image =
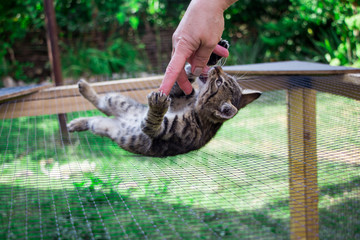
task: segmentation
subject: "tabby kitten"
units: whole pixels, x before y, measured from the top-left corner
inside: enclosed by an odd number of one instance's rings
[[[197,79],[199,87],[198,91],[194,91],[189,95],[185,95],[176,83],[168,96],[160,92],[153,92],[148,95],[148,106],[143,105],[130,98],[124,96],[118,93],[109,93],[100,97],[86,81],[80,80],[78,84],[80,93],[103,113],[114,118],[98,117],[77,118],[68,124],[69,132],[90,130],[95,134],[108,137],[117,142],[119,146],[128,151],[149,156],[162,157],[186,153],[200,148],[210,141],[225,121],[235,116],[239,110],[259,97],[262,93],[255,91],[243,92],[235,78],[225,73],[220,66],[215,66],[209,72],[207,77],[202,76]],[[191,73],[190,66],[185,68],[190,82],[194,82],[195,78]],[[214,56],[209,60],[214,61]]]

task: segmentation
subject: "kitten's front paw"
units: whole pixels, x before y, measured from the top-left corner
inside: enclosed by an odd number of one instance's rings
[[[209,66],[211,66],[217,64],[217,63],[221,58],[222,60],[222,57],[214,53],[213,52],[210,56],[209,60],[207,64]],[[219,45],[227,49],[229,48],[229,44],[227,40],[222,39],[218,42],[218,46]]]
[[[85,131],[89,129],[88,123],[88,119],[86,118],[79,118],[71,121],[67,126],[69,132],[81,131]]]
[[[161,92],[153,92],[148,95],[148,101],[149,107],[153,110],[163,111],[167,111],[168,108],[170,104],[170,98],[163,93]]]

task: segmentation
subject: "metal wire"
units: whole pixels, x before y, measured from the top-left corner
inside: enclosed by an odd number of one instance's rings
[[[226,123],[214,139],[201,150],[174,157],[162,158],[153,158],[137,156],[120,149],[109,140],[87,133],[73,133],[67,145],[58,129],[56,115],[2,119],[0,130],[0,197],[3,202],[0,207],[1,227],[0,238],[11,239],[72,239],[193,239],[197,238],[214,239],[288,239],[290,234],[290,211],[303,215],[301,211],[289,207],[290,200],[306,208],[298,199],[289,199],[289,167],[298,168],[288,163],[287,120],[288,116],[285,90],[266,93],[258,100],[239,112],[236,118]],[[317,93],[317,165],[304,163],[310,176],[317,170],[317,189],[307,189],[319,194],[320,238],[329,239],[343,237],[351,240],[360,237],[356,227],[360,224],[360,105],[359,101],[326,93]],[[83,116],[101,115],[97,110],[87,111],[79,102],[74,102],[78,111],[67,115],[69,120]],[[57,112],[61,112],[65,108],[62,96],[58,96]],[[5,103],[0,108],[10,113],[15,110]],[[321,87],[333,88],[330,82],[324,82]],[[306,78],[298,76],[296,82],[307,82]],[[23,100],[15,100],[16,105],[24,106]],[[318,209],[308,208],[309,213]],[[300,222],[296,222],[303,227],[308,227]],[[119,91],[119,89],[108,89],[108,91]],[[133,86],[142,89],[147,86]],[[345,85],[343,91],[349,91]],[[301,95],[293,97],[301,99]]]

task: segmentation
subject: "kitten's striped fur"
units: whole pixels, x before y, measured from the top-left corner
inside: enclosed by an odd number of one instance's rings
[[[131,152],[144,155],[162,157],[180,154],[201,148],[214,136],[224,122],[234,116],[242,108],[260,96],[260,92],[252,92],[245,95],[234,78],[223,72],[220,66],[216,66],[210,71],[206,82],[198,81],[200,89],[186,96],[176,84],[168,97],[160,92],[153,92],[148,95],[148,106],[142,105],[137,102],[118,93],[110,93],[100,97],[85,80],[78,82],[80,93],[100,110],[109,116],[114,116],[113,118],[103,117],[92,117],[75,119],[68,124],[69,132],[90,130],[95,134],[108,137],[117,142],[119,146]],[[189,73],[189,80],[193,83],[194,77]]]
[[[209,72],[207,78],[203,77],[197,78],[199,89],[186,96],[176,83],[168,96],[160,92],[153,92],[148,95],[148,107],[118,93],[109,93],[103,96],[99,96],[87,82],[81,79],[78,84],[80,93],[103,113],[114,118],[102,117],[92,117],[75,119],[68,124],[69,132],[90,130],[95,134],[108,137],[117,142],[120,147],[134,153],[159,157],[171,156],[184,153],[201,148],[214,136],[224,122],[233,117],[242,108],[260,96],[260,92],[254,91],[244,94],[235,78],[225,73],[220,66],[215,66]],[[189,65],[186,70],[190,82],[194,82],[195,78],[191,73]],[[212,55],[209,62],[220,57]]]

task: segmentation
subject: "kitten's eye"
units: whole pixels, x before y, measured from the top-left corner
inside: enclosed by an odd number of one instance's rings
[[[223,82],[221,78],[220,78],[216,80],[216,85],[219,87],[222,83]]]

